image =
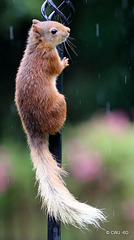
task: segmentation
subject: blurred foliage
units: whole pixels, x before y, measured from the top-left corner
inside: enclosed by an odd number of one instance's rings
[[[63,147],[63,167],[71,173],[66,179],[67,186],[72,193],[79,199],[84,202],[86,200],[90,205],[105,209],[109,222],[101,225],[104,229],[96,230],[90,227],[91,232],[85,231],[83,232],[71,226],[62,226],[62,235],[65,240],[82,239],[100,239],[98,240],[108,239],[113,240],[113,234],[107,234],[106,231],[116,231],[120,232],[119,240],[124,236],[123,231],[127,231],[125,236],[127,240],[131,240],[134,234],[133,226],[134,218],[134,194],[133,190],[134,178],[133,172],[134,164],[133,158],[134,128],[134,124],[130,122],[128,115],[124,112],[119,111],[115,111],[107,114],[102,113],[98,113],[89,120],[76,125],[68,125],[64,130]],[[14,239],[43,239],[46,235],[46,219],[43,212],[40,211],[39,198],[35,198],[37,193],[37,187],[34,186],[34,173],[29,158],[29,153],[28,149],[24,148],[22,144],[12,142],[7,139],[1,144],[0,154],[1,158],[0,165],[0,227],[0,239],[6,240],[10,235]],[[7,227],[10,229],[6,232]],[[5,168],[2,168],[2,163]]]
[[[71,190],[73,192],[77,191],[77,196],[83,200],[87,199],[90,204],[104,208],[108,216],[109,222],[101,226],[107,231],[106,232],[101,230],[93,231],[91,235],[91,239],[109,239],[111,240],[118,236],[118,239],[123,239],[125,230],[126,234],[125,239],[130,240],[133,238],[134,233],[133,229],[134,217],[134,194],[133,190],[134,182],[134,176],[133,172],[134,166],[134,124],[130,122],[130,119],[126,113],[122,111],[115,111],[106,114],[98,112],[89,120],[75,126],[68,126],[65,130],[64,151],[69,167],[69,172],[71,172],[71,179],[69,179]],[[88,233],[85,238],[81,239],[89,239]],[[115,235],[113,231],[119,231]],[[77,240],[82,238],[77,236]]]
[[[70,67],[64,71],[64,92],[66,97],[68,108],[67,124],[64,130],[64,156],[67,155],[64,164],[69,164],[69,169],[71,176],[67,179],[67,183],[74,195],[83,201],[88,200],[90,204],[106,209],[110,222],[103,227],[107,230],[129,231],[128,236],[121,235],[106,235],[105,231],[101,230],[83,233],[71,226],[63,227],[62,233],[64,240],[70,239],[97,239],[102,240],[106,239],[111,240],[116,238],[131,240],[134,234],[133,230],[134,202],[133,185],[134,181],[133,172],[134,163],[133,158],[134,127],[126,114],[133,120],[134,114],[133,106],[134,100],[133,90],[134,86],[133,80],[134,76],[134,33],[133,29],[134,7],[132,0],[82,0],[76,1],[72,0],[75,6],[76,10],[75,18],[71,24],[71,37],[75,38],[73,42],[76,46],[76,52],[79,54],[76,56],[69,50],[72,57],[70,60]],[[0,119],[0,141],[1,145],[0,152],[0,239],[4,240],[9,239],[40,239],[44,238],[45,232],[46,220],[43,213],[39,209],[39,198],[35,199],[38,187],[34,187],[34,173],[31,171],[32,167],[29,160],[29,151],[22,145],[25,140],[24,135],[14,102],[15,77],[26,43],[27,33],[31,25],[32,19],[36,18],[42,21],[40,10],[43,1],[39,0],[20,1],[18,0],[2,0],[0,3],[0,13],[1,17],[0,26],[0,74],[1,78],[0,87],[0,100],[1,104]],[[125,113],[114,112],[110,112],[117,109],[123,109]],[[102,115],[98,114],[89,120],[94,113],[103,111]],[[56,4],[61,0],[55,0]]]

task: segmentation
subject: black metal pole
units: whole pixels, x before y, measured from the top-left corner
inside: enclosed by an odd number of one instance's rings
[[[54,155],[58,163],[61,165],[62,157],[62,132],[61,132],[54,135],[49,135],[49,148],[50,152]],[[54,218],[51,218],[48,214],[48,234],[47,239],[50,240],[60,240],[61,238],[61,223],[60,221],[56,222]],[[62,93],[62,89],[63,83],[62,85],[63,78],[63,74],[60,74],[60,75],[57,80],[57,88],[60,93]],[[63,56],[63,46],[61,45],[57,47],[58,52],[60,57],[62,58]]]
[[[46,0],[43,4],[41,8],[41,12],[42,16],[45,21],[49,20],[49,21],[53,20],[53,18],[58,16],[58,18],[61,22],[66,24],[68,25],[71,21],[72,17],[74,14],[75,10],[73,5],[70,0],[63,0],[58,7],[54,4],[52,0]],[[54,155],[58,163],[61,165],[62,155],[62,134],[61,132],[54,135],[49,135],[49,148],[50,152]],[[47,239],[50,240],[61,240],[61,222],[59,221],[57,221],[53,218],[49,216],[48,217],[48,232]],[[62,74],[58,77],[57,82],[57,88],[60,93],[62,93]],[[59,55],[61,58],[62,60],[63,56],[63,46],[62,44],[57,47],[57,48]],[[70,11],[69,16],[65,16],[65,15],[62,11],[62,10],[67,7],[68,7]],[[51,14],[48,16],[47,17],[46,10],[47,6],[49,6],[52,10]]]
[[[60,222],[56,222],[54,218],[53,220],[52,218],[48,216],[48,232],[47,239],[50,240],[60,240],[61,238],[61,224]]]

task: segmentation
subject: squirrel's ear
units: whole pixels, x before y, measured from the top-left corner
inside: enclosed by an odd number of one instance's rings
[[[37,32],[38,33],[39,32],[41,28],[39,26],[40,21],[35,19],[33,19],[32,23],[33,21],[32,30],[33,28],[33,32]]]
[[[36,24],[40,22],[39,20],[35,19],[33,19],[32,22],[34,24]]]
[[[38,29],[36,25],[34,23],[32,26],[33,32],[37,32],[38,30],[36,29]]]

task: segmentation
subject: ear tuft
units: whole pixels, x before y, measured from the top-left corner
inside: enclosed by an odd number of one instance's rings
[[[33,32],[37,32],[37,27],[34,23],[32,26]]]
[[[33,19],[32,22],[34,24],[36,24],[40,22],[39,20],[35,19]]]
[[[42,31],[41,22],[39,20],[33,19],[33,21],[32,28],[33,32],[38,33],[36,34],[41,35],[41,29]]]

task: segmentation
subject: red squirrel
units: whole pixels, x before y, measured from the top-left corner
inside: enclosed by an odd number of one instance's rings
[[[65,41],[69,36],[71,29],[57,22],[53,21],[42,22],[38,20],[33,20],[33,23],[29,33],[26,49],[18,70],[16,81],[15,101],[22,123],[25,132],[27,136],[28,142],[31,152],[31,156],[36,174],[36,179],[39,185],[38,191],[41,196],[43,207],[46,207],[48,213],[58,221],[59,220],[66,224],[68,223],[81,228],[87,228],[87,224],[91,224],[95,226],[100,226],[100,221],[105,221],[105,217],[102,211],[96,208],[90,206],[84,203],[81,203],[74,198],[65,186],[61,176],[65,172],[58,165],[48,148],[47,144],[46,135],[50,134],[54,134],[60,130],[64,123],[66,118],[66,104],[64,96],[57,91],[56,84],[56,77],[62,72],[65,67],[69,66],[67,57],[61,60],[55,47]]]

